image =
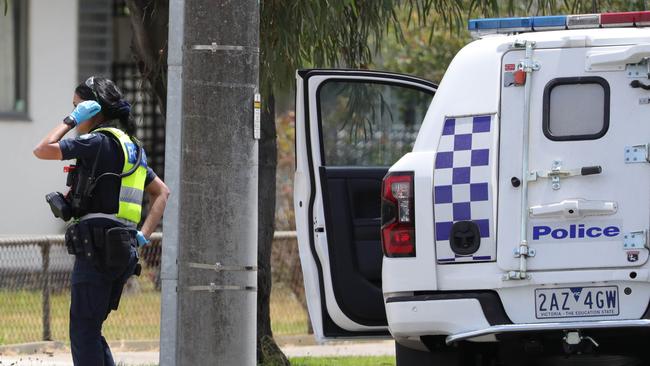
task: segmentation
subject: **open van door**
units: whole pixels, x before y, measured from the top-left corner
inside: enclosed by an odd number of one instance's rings
[[[381,266],[383,258],[380,237],[380,196],[382,180],[391,165],[403,155],[411,150],[419,129],[436,89],[436,85],[428,81],[410,76],[370,71],[346,70],[302,70],[297,73],[296,112],[296,167],[294,187],[294,203],[299,249],[304,278],[307,302],[314,333],[318,339],[361,337],[388,335],[382,290]]]

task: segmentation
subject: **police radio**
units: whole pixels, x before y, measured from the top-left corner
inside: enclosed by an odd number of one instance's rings
[[[46,195],[46,200],[55,217],[60,218],[64,221],[68,221],[73,217],[78,216],[85,211],[87,205],[88,199],[91,195],[91,188],[94,188],[94,180],[93,176],[94,170],[88,174],[74,165],[64,167],[64,172],[68,173],[65,185],[71,188],[69,192],[65,195],[60,192],[53,192]]]
[[[69,221],[72,217],[72,209],[69,203],[66,198],[62,193],[58,192],[54,192],[47,194],[45,198],[51,209],[55,217],[60,218],[65,221]]]

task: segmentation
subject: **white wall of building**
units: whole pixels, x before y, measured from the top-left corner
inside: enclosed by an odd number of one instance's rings
[[[0,227],[0,236],[36,234],[56,234],[64,232],[64,225],[62,221],[54,218],[44,198],[47,193],[54,191],[65,192],[65,176],[63,169],[65,162],[37,160],[33,155],[32,151],[37,142],[72,110],[72,97],[77,81],[77,22],[78,6],[77,0],[29,0],[28,44],[28,111],[29,121],[20,121],[0,119]]]

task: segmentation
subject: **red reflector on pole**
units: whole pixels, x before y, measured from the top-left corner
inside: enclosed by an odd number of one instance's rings
[[[526,81],[526,72],[525,72],[522,70],[518,70],[514,72],[514,83],[516,86],[520,86],[525,85]]]
[[[625,12],[607,13],[601,14],[601,25],[604,27],[631,26],[635,25],[639,26],[650,25],[650,11],[641,11],[639,12]]]

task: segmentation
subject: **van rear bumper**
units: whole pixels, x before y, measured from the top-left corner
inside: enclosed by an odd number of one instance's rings
[[[650,329],[650,306],[641,319],[620,320],[584,321],[534,323],[525,323],[513,324],[506,315],[498,295],[492,291],[482,291],[478,292],[439,292],[421,295],[392,297],[386,299],[386,310],[389,328],[394,338],[404,338],[433,335],[441,335],[446,336],[446,343],[451,344],[461,341],[495,341],[497,335],[533,332],[544,332],[570,330],[619,329]]]
[[[640,319],[638,320],[620,320],[598,321],[565,322],[563,323],[537,323],[497,325],[471,331],[455,333],[446,337],[446,343],[451,344],[459,341],[468,340],[484,336],[511,333],[536,332],[564,330],[606,329],[644,328],[650,328],[650,320],[646,319]]]
[[[444,335],[450,335],[483,329],[497,325],[512,324],[506,313],[496,292],[492,291],[476,291],[472,292],[439,292],[419,294],[412,296],[400,296],[387,298],[385,304],[388,323],[391,333],[395,338],[419,336],[435,334]]]

